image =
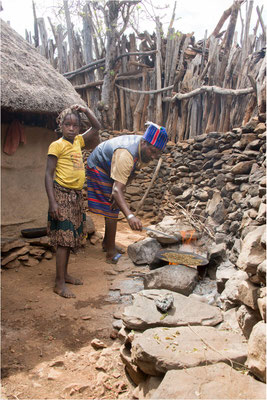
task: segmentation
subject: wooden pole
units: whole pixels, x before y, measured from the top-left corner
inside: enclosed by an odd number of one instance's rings
[[[156,17],[156,27],[157,43],[156,64],[156,84],[157,90],[161,89],[161,61],[162,63],[161,56],[161,33],[159,17]],[[156,122],[159,126],[160,125],[162,124],[162,96],[160,92],[157,94],[156,103]]]
[[[135,213],[136,217],[138,213],[143,205],[146,198],[156,178],[158,174],[163,160],[161,157],[158,161],[156,168],[153,175],[150,183],[145,193],[139,203],[136,209]]]

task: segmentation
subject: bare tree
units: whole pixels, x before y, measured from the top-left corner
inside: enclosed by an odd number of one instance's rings
[[[99,3],[97,7],[103,12],[105,24],[106,36],[106,48],[105,61],[104,80],[102,88],[101,99],[98,105],[99,110],[102,112],[102,122],[104,126],[113,127],[114,121],[114,90],[116,71],[116,58],[117,56],[116,47],[120,38],[127,27],[129,22],[130,15],[133,10],[133,6],[139,3],[141,0],[131,1],[124,1],[114,0],[112,1],[107,1],[102,7]],[[121,29],[119,26],[119,19],[123,23]]]

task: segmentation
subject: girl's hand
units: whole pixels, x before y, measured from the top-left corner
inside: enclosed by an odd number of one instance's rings
[[[56,202],[54,203],[49,205],[49,210],[48,210],[50,217],[56,220],[59,220],[60,215],[59,208],[58,204]]]
[[[76,105],[71,106],[71,109],[76,110],[76,111],[86,113],[86,111],[89,109],[86,107],[78,104],[74,104]]]

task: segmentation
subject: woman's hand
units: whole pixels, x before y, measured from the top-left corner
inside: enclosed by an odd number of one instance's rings
[[[133,217],[129,219],[128,222],[132,230],[137,230],[142,231],[142,223],[139,218],[135,217]]]

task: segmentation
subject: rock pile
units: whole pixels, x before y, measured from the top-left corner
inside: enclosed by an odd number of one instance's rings
[[[7,269],[17,268],[21,265],[28,267],[32,267],[38,264],[43,259],[51,259],[53,256],[51,247],[47,236],[29,239],[22,239],[18,238],[10,239],[1,238],[1,266]]]
[[[199,310],[197,305],[187,306],[177,295],[190,301],[201,299],[192,293],[195,286],[193,273],[184,275],[182,267],[164,266],[146,274],[144,278],[144,290],[133,296],[133,304],[125,309],[122,319],[125,327],[119,332],[122,343],[121,355],[129,374],[138,386],[135,392],[136,398],[186,398],[184,394],[193,389],[198,398],[203,398],[205,390],[209,390],[209,396],[216,398],[218,391],[231,386],[227,379],[230,367],[222,365],[221,361],[228,363],[237,370],[244,369],[261,381],[266,382],[266,167],[265,153],[266,149],[266,125],[255,118],[246,126],[224,134],[213,132],[179,144],[168,146],[160,174],[146,201],[143,215],[153,216],[157,224],[151,227],[172,235],[182,230],[180,224],[188,224],[187,230],[196,229],[198,236],[207,241],[208,246],[200,248],[200,254],[208,258],[208,276],[216,282],[218,297],[213,307],[222,311],[223,322],[208,326],[207,319],[191,320]],[[177,235],[177,244],[163,243],[158,235],[149,235],[153,237],[129,246],[128,254],[136,265],[150,264],[159,247],[181,248],[181,235]],[[246,393],[232,393],[230,398],[264,398],[265,385],[253,379],[245,372],[241,379],[245,379]],[[153,166],[141,171],[136,182],[127,189],[133,211],[142,196],[142,184],[150,180]],[[164,314],[157,309],[154,299],[166,292],[174,296],[174,306]],[[244,355],[225,355],[229,342],[236,351],[241,346]],[[189,384],[183,374],[192,376]],[[175,377],[179,378],[179,388],[175,381]],[[211,388],[211,381],[219,383]],[[207,367],[200,367],[205,364],[212,364]]]
[[[17,268],[21,266],[29,267],[33,267],[39,264],[42,259],[51,259],[55,251],[51,245],[48,236],[28,238],[22,237],[7,237],[9,238],[1,237],[1,267],[5,269],[10,269]],[[95,231],[94,223],[90,216],[86,216],[87,239],[89,239],[91,244],[95,244],[102,236],[101,234]],[[37,235],[38,227],[35,232],[35,236]],[[86,237],[84,241],[86,243]]]

